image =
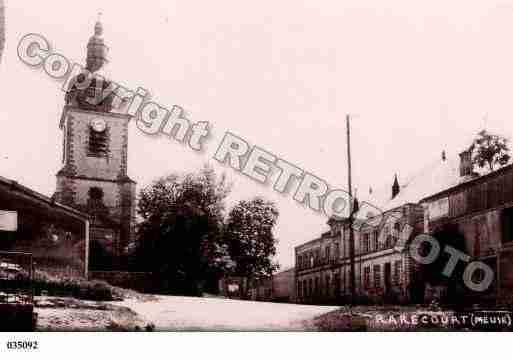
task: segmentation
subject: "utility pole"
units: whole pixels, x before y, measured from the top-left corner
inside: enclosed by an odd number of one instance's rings
[[[350,133],[350,114],[346,115],[347,150],[348,172],[348,190],[350,203],[349,204],[349,246],[350,268],[350,283],[351,305],[354,305],[356,301],[355,274],[355,246],[354,241],[353,218],[353,205],[352,188],[351,165]]]

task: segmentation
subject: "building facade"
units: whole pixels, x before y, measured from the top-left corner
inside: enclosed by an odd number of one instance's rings
[[[51,274],[84,277],[88,277],[89,243],[89,216],[85,213],[58,203],[48,197],[7,178],[0,177],[0,212],[9,212],[13,217],[11,227],[7,230],[0,224],[0,252],[30,253],[33,257],[35,269]]]
[[[434,300],[456,304],[512,303],[513,286],[513,163],[491,172],[473,167],[471,149],[463,151],[458,157],[449,158],[444,151],[441,159],[429,164],[414,177],[409,178],[404,186],[399,186],[396,177],[392,189],[392,196],[385,201],[370,200],[360,207],[353,226],[355,246],[355,282],[356,294],[360,302],[430,302]],[[347,303],[350,292],[349,220],[329,221],[330,231],[324,233],[318,238],[296,247],[296,291],[297,301],[303,303]],[[442,251],[434,263],[420,264],[411,257],[410,249],[420,253],[427,248],[410,248],[411,241],[419,234],[428,234],[437,241]],[[482,262],[492,270],[493,277],[486,289],[473,290],[485,279],[486,273],[482,270],[475,270],[465,279],[467,264]],[[460,260],[449,275],[444,274],[449,257],[445,250],[449,246],[465,254],[465,260]],[[470,279],[474,286],[469,287],[464,281]],[[379,207],[368,205],[377,202]]]
[[[252,281],[249,291],[250,299],[260,301],[287,302],[296,302],[295,293],[295,268],[290,268],[278,272],[269,277],[262,278]]]
[[[91,215],[91,244],[117,259],[124,255],[129,244],[134,238],[136,183],[127,175],[128,124],[132,117],[118,110],[116,93],[103,92],[112,83],[100,73],[107,61],[107,49],[102,39],[103,27],[99,21],[87,46],[87,64],[84,72],[72,79],[66,95],[60,126],[63,133],[63,152],[62,157],[63,167],[57,174],[57,186],[54,197],[58,202],[81,210]]]
[[[283,270],[277,273],[272,275],[272,300],[278,302],[296,302],[295,295],[295,268],[288,268],[290,269]]]
[[[360,302],[377,303],[381,302],[402,303],[410,300],[414,275],[416,268],[405,245],[422,225],[422,213],[419,205],[405,204],[406,205],[364,219],[360,218],[355,219],[353,226],[355,249],[355,292]],[[351,294],[350,277],[350,228],[348,219],[329,221],[330,231],[324,233],[318,238],[296,247],[296,301],[302,303],[314,303],[335,304],[348,302]]]
[[[443,244],[449,244],[456,247],[469,256],[467,263],[481,261],[488,265],[493,271],[493,279],[489,287],[485,290],[473,291],[461,284],[459,294],[470,301],[476,297],[480,303],[511,302],[511,295],[513,288],[513,165],[509,165],[487,174],[479,176],[474,172],[469,153],[462,152],[461,157],[460,176],[462,180],[460,184],[425,198],[421,202],[425,211],[425,217],[424,221],[425,231],[431,234]],[[462,276],[462,271],[466,263],[460,262],[455,271],[455,276]],[[478,284],[483,278],[470,278]],[[454,238],[460,239],[455,243]],[[480,276],[478,270],[475,275]]]

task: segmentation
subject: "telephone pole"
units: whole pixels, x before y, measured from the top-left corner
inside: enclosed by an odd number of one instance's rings
[[[349,204],[349,246],[350,268],[350,283],[351,305],[354,305],[356,301],[355,274],[355,246],[354,241],[353,218],[353,205],[352,188],[351,165],[351,159],[350,136],[350,115],[347,113],[346,118],[347,149],[348,173],[348,182]]]

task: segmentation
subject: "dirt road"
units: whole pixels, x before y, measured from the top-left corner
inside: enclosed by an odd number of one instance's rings
[[[182,297],[176,296],[157,296],[151,301],[144,301],[133,299],[126,300],[119,304],[131,309],[146,321],[151,322],[155,325],[155,330],[168,331],[245,331],[253,330],[264,331],[290,331],[315,330],[310,325],[311,320],[317,316],[331,311],[338,308],[327,306],[315,306],[247,301],[213,298]]]

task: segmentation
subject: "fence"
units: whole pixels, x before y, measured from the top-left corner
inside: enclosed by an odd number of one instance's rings
[[[7,304],[33,304],[33,260],[31,254],[18,252],[4,252],[0,251],[0,303]]]

